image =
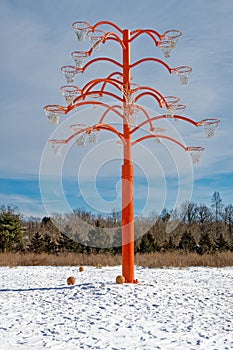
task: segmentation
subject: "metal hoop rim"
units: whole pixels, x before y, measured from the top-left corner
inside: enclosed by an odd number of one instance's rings
[[[207,125],[218,124],[220,123],[220,119],[216,118],[207,118],[209,119],[200,120],[202,121],[198,122],[198,125],[203,126]]]
[[[167,105],[176,105],[180,100],[180,98],[175,96],[164,96],[164,100],[166,101]],[[162,99],[162,104],[164,104],[164,102]],[[170,100],[172,101],[169,101]]]
[[[90,25],[88,22],[80,21],[76,21],[78,22],[74,22],[72,25],[72,28],[75,30],[85,30],[92,27]],[[84,27],[76,27],[76,25],[81,25],[79,24],[83,25],[81,24],[86,24],[87,27],[86,28]]]
[[[192,67],[188,66],[178,66],[180,67],[172,68],[171,73],[175,74],[179,74],[190,73],[192,71]]]
[[[201,146],[188,146],[187,148],[186,146],[186,151],[190,152],[195,151],[203,151],[205,148]]]
[[[106,33],[102,30],[96,30],[92,31],[94,30],[90,30],[87,32],[87,36],[89,37],[93,36],[93,37],[97,36],[98,37],[103,37],[105,34]]]
[[[75,66],[70,65],[66,65],[66,66],[61,67],[61,71],[64,72],[74,73],[78,72],[79,69]]]
[[[172,36],[168,36],[170,39],[178,39],[181,35],[182,37],[182,32],[180,30],[172,29],[170,30],[166,30],[168,31],[164,32],[163,37],[166,37],[167,35],[168,34],[172,32],[174,32],[178,33],[178,35]]]
[[[77,54],[76,58],[77,56],[80,57],[88,57],[89,56],[89,52],[87,51],[73,51],[71,54],[74,59],[75,54]]]
[[[86,129],[90,128],[90,126],[86,124],[72,124],[74,125],[70,125],[70,129],[74,130],[72,131],[77,131],[81,130],[85,131]]]
[[[65,140],[53,139],[47,141],[50,143],[53,144],[64,144],[67,142]]]
[[[81,92],[81,89],[74,85],[65,85],[60,88],[60,89],[65,92],[72,92],[76,90],[76,91]]]
[[[66,109],[65,107],[58,105],[48,105],[43,108],[46,112],[47,111],[55,113],[65,113]]]

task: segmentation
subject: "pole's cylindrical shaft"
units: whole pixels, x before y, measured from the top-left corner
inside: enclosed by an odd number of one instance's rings
[[[128,163],[122,165],[122,275],[125,277],[126,283],[134,283],[134,182],[133,165]]]
[[[130,131],[130,128],[127,122],[127,118],[125,114],[124,123],[124,136],[125,140],[124,149],[124,162],[122,168],[122,275],[124,276],[127,283],[135,283],[134,276],[134,170],[132,160],[132,143]],[[123,41],[124,45],[123,56],[123,90],[125,94],[128,92],[130,93],[130,83],[131,79],[130,72],[130,30],[123,30]],[[126,94],[124,97],[124,101],[125,107],[128,102]]]

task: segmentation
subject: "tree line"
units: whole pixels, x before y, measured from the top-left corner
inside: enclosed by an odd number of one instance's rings
[[[111,214],[106,216],[94,214],[85,210],[77,209],[68,214],[56,214],[52,217],[45,217],[41,219],[31,217],[24,219],[16,207],[9,205],[0,207],[0,252],[26,252],[57,254],[68,252],[74,252],[86,254],[95,253],[109,253],[116,254],[121,252],[121,213],[115,210]],[[143,254],[173,250],[178,250],[186,252],[195,252],[199,254],[227,251],[233,251],[233,205],[224,205],[219,192],[214,192],[211,198],[211,205],[199,204],[192,201],[185,201],[179,209],[170,210],[164,209],[160,215],[153,213],[147,217],[138,216],[135,220],[135,252]],[[172,230],[167,230],[169,224]]]

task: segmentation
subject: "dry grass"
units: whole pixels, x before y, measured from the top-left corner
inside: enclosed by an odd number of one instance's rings
[[[121,255],[100,254],[96,254],[87,255],[71,253],[55,255],[42,253],[43,254],[26,253],[28,254],[12,253],[2,253],[0,256],[0,266],[76,266],[114,266],[121,265]],[[173,252],[168,252],[149,254],[142,254],[144,255],[136,254],[135,257],[135,265],[152,268],[171,267],[176,267],[203,266],[216,267],[233,266],[233,252],[224,252],[220,253],[199,255],[195,253],[188,253],[188,254],[175,251]]]
[[[28,254],[14,253],[2,253],[0,256],[0,266],[80,266],[104,266],[108,265],[112,266],[121,265],[121,255],[117,256],[101,254],[96,255],[92,254],[91,255],[71,253],[65,253],[56,255],[43,253],[42,254],[26,253]]]
[[[207,254],[199,255],[195,253],[183,253],[175,251],[174,252],[170,252],[140,255],[136,255],[135,259],[135,263],[139,266],[143,266],[152,268],[171,267],[178,267],[201,266],[216,267],[233,266],[233,252],[226,252],[211,254]]]

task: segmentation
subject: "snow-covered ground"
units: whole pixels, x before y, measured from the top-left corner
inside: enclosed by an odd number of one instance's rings
[[[121,266],[98,269],[91,267],[85,267],[85,272],[79,272],[78,267],[20,267],[14,268],[0,267],[0,350],[39,350],[44,349],[63,350],[96,349],[159,349],[166,350],[185,349],[222,350],[233,349],[233,268],[206,268],[202,267],[183,269],[148,269],[136,267],[135,276],[141,282],[137,285],[128,284],[120,285],[115,283],[115,277],[121,273]],[[74,276],[77,283],[73,286],[67,286],[66,281],[68,276]]]

